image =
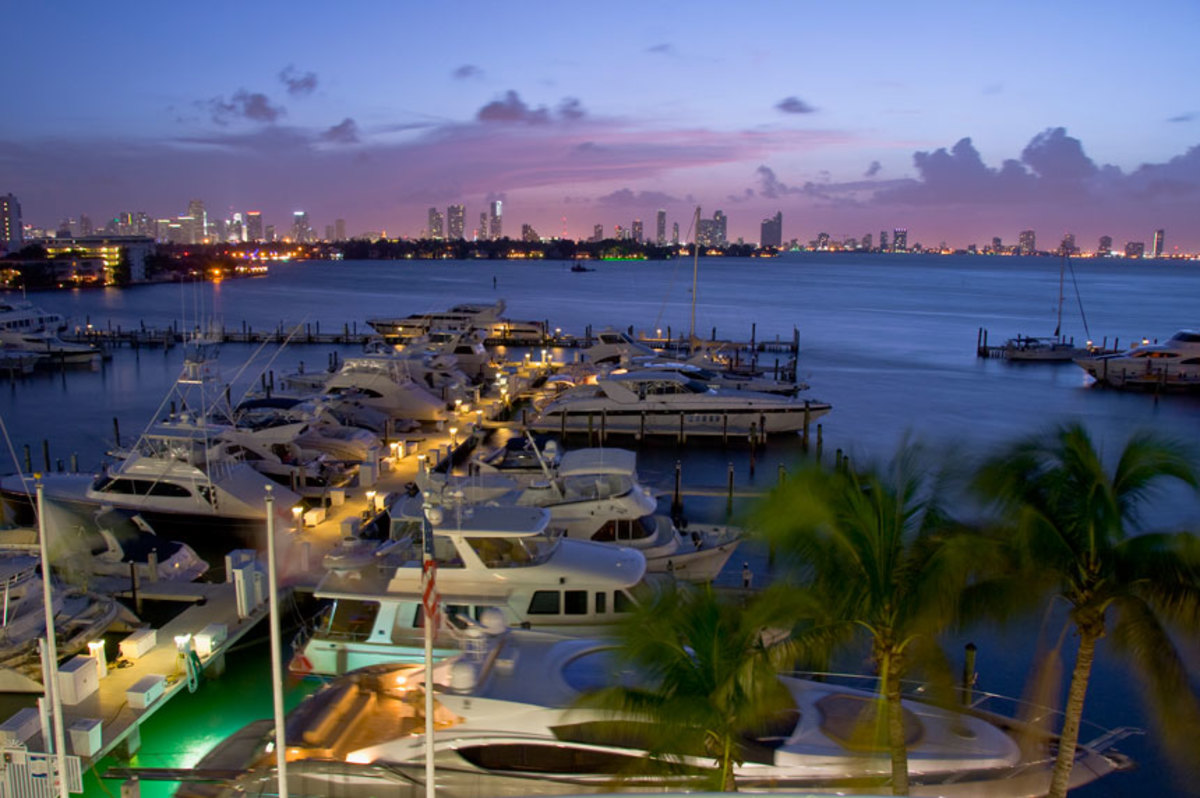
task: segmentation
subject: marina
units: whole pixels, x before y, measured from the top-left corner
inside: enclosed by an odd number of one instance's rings
[[[701,302],[696,312],[726,330],[753,311],[757,329],[791,331],[800,314],[799,371],[812,392],[833,408],[813,424],[811,456],[868,458],[888,451],[906,430],[927,434],[932,442],[969,439],[976,447],[1009,437],[1053,417],[1082,416],[1113,437],[1138,422],[1194,431],[1194,400],[1186,395],[1163,400],[1093,389],[1077,368],[1031,365],[1017,373],[1002,362],[973,362],[964,346],[988,313],[1011,314],[1011,306],[947,312],[966,272],[915,263],[824,266],[805,261],[772,271],[771,282],[804,284],[806,303],[773,305],[769,292],[741,287],[731,274],[715,275],[735,288],[719,302]],[[2,412],[17,452],[48,437],[58,458],[70,452],[89,469],[111,445],[112,415],[119,414],[125,428],[146,422],[179,372],[181,348],[121,350],[101,370],[35,375],[14,383]],[[679,499],[692,522],[722,522],[754,496],[767,490],[806,453],[799,431],[754,445],[688,436],[685,444],[671,436],[655,441],[629,436],[607,443],[638,448],[638,469],[663,504],[675,500],[672,481],[677,461],[684,464]],[[283,573],[309,591],[316,583],[299,579],[342,540],[346,523],[362,525],[386,496],[401,495],[425,463],[437,462],[475,431],[502,424],[504,399],[494,394],[485,409],[471,400],[469,410],[389,439],[372,485],[353,485],[309,517],[290,518],[280,551]],[[368,273],[386,287],[389,265],[293,264],[294,272],[236,286],[226,283],[204,299],[243,319],[271,280],[301,315],[319,285],[362,285],[364,290],[344,296],[336,310],[341,319],[373,313]],[[656,308],[623,291],[621,283],[648,279],[635,265],[606,285],[612,299],[602,307],[568,287],[547,287],[535,264],[519,264],[500,272],[502,282],[528,281],[525,292],[506,293],[516,316],[586,319],[621,330],[639,307],[653,316]],[[449,283],[412,299],[414,307],[450,307],[458,297],[471,295],[470,283],[491,284],[491,265],[467,264],[440,276]],[[842,291],[889,268],[900,269],[913,286],[902,301],[890,302],[865,288],[835,313],[824,291]],[[985,679],[1018,694],[1025,646],[1005,646],[992,640]],[[1169,319],[1158,302],[1138,304],[1135,296],[1128,304],[1145,308],[1141,317],[1124,308],[1119,323],[1137,330],[1190,325],[1186,306]],[[744,561],[754,570],[757,585],[770,578],[766,552],[744,543],[715,581],[737,586]],[[1096,719],[1110,726],[1141,725],[1139,712],[1128,702],[1095,700]],[[277,376],[296,372],[301,360],[313,361],[313,350],[283,348],[268,365]],[[1162,506],[1163,523],[1195,521],[1195,503],[1178,497]],[[124,310],[109,309],[115,324],[134,324],[156,304],[145,298]],[[253,345],[234,343],[220,355],[231,374],[253,353]],[[1097,674],[1097,696],[1122,694],[1119,667]],[[53,396],[78,411],[54,423],[46,402],[29,402],[32,396]],[[574,347],[548,347],[547,361],[571,363]],[[62,302],[65,307],[89,298],[82,294],[39,296],[39,303]],[[971,282],[1016,280],[1011,273],[971,273]],[[358,355],[354,345],[331,344],[340,363]],[[581,430],[566,439],[567,447],[599,442]],[[673,302],[673,333],[686,313],[686,298]],[[1163,273],[1157,279],[1189,285],[1189,273]],[[258,370],[242,374],[242,388],[259,387]],[[1113,785],[1147,777],[1139,773],[1110,777]],[[1121,291],[1136,295],[1142,282],[1128,278]],[[1107,794],[1106,779],[1079,794]],[[162,670],[174,646],[172,639],[155,666]],[[1154,751],[1136,750],[1135,759],[1154,762]],[[105,298],[105,302],[125,302],[138,291]],[[224,620],[234,615],[226,598],[203,605],[224,603]],[[900,333],[899,320],[916,325],[916,331]],[[1017,409],[1033,405],[1041,409],[1035,418]],[[110,398],[101,404],[84,399],[102,393]],[[353,279],[344,279],[347,268],[364,270]],[[220,691],[220,679],[199,689]],[[104,732],[104,751],[116,750]],[[163,297],[182,289],[164,286]],[[536,371],[539,352],[527,364]],[[602,435],[597,417],[593,437]],[[323,318],[321,326],[341,325]],[[170,326],[165,316],[154,323]]]

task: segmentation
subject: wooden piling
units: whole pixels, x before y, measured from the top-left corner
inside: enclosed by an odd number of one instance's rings
[[[733,502],[735,478],[734,465],[732,461],[728,462],[727,483],[727,513],[731,512]]]
[[[810,406],[810,400],[805,399],[804,404],[803,418],[802,445],[803,449],[807,451],[809,447],[809,433],[811,413]]]
[[[121,437],[118,417],[113,416],[113,428],[115,445],[118,449],[121,448]]]
[[[819,463],[822,457],[823,443],[823,426],[819,422],[817,425],[817,441],[815,457],[818,463]]]
[[[42,439],[42,450],[45,469],[44,467],[45,472],[49,472],[51,469],[51,460],[48,439]]]
[[[680,460],[677,460],[675,466],[674,490],[671,511],[673,519],[681,516],[682,512],[682,501],[681,486],[682,464]]]

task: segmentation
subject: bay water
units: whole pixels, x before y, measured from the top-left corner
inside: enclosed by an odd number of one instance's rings
[[[575,335],[607,326],[678,337],[694,325],[697,336],[749,341],[800,339],[799,378],[812,386],[807,394],[833,404],[832,412],[820,420],[824,459],[840,450],[857,462],[888,457],[906,436],[960,458],[983,454],[996,445],[1066,421],[1081,420],[1108,452],[1114,451],[1133,430],[1150,428],[1189,443],[1200,443],[1200,396],[1120,393],[1088,386],[1082,370],[1071,364],[1012,363],[976,357],[978,332],[986,327],[994,344],[1014,335],[1051,335],[1058,315],[1060,264],[1055,258],[824,254],[804,253],[769,259],[700,259],[693,305],[693,261],[594,263],[595,272],[571,272],[569,262],[497,261],[302,262],[273,265],[265,278],[32,294],[34,304],[68,315],[72,325],[121,328],[223,325],[261,330],[300,324],[325,332],[365,329],[366,319],[443,310],[457,303],[506,301],[509,318],[542,320]],[[48,441],[52,462],[76,458],[83,469],[95,468],[114,443],[114,420],[126,440],[163,412],[162,402],[181,367],[182,350],[178,348],[120,349],[96,371],[45,372],[0,383],[0,412],[12,446],[0,472],[17,470],[28,445],[35,468],[42,467],[42,440]],[[1200,296],[1200,263],[1171,261],[1075,260],[1066,273],[1062,330],[1077,341],[1164,339],[1179,328],[1200,328],[1195,297]],[[270,716],[265,645],[229,660],[235,678],[203,684],[196,696],[177,700],[157,714],[143,732],[144,765],[191,764],[213,737],[212,724],[193,721],[210,706],[258,707],[257,717]],[[804,455],[798,438],[773,439],[752,457],[742,442],[651,443],[639,447],[639,467],[649,481],[668,490],[678,461],[686,485],[723,486],[732,468],[739,494],[767,490]],[[979,646],[979,689],[1018,695],[1024,690],[1041,618],[1015,629],[975,629],[949,642],[952,656],[968,638]],[[237,395],[268,374],[325,368],[332,353],[352,355],[355,346],[225,346],[221,366]],[[1128,669],[1104,646],[1089,690],[1086,718],[1102,725],[1151,727]],[[1187,794],[1189,789],[1172,778],[1152,731],[1120,746],[1140,762],[1139,770],[1102,779],[1080,795]],[[1156,497],[1144,516],[1150,527],[1200,529],[1200,502],[1186,490],[1170,489]],[[718,522],[730,511],[723,497],[690,497],[684,509],[690,519]],[[743,560],[765,579],[766,556],[747,544],[720,581],[737,582]],[[737,517],[751,499],[738,498],[731,511]],[[1200,672],[1200,657],[1190,649],[1192,673]],[[571,360],[576,352],[562,349],[554,355]]]

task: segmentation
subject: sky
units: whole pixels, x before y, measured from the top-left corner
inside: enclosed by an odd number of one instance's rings
[[[349,231],[420,236],[430,207],[464,203],[470,229],[489,200],[503,200],[505,233],[515,237],[526,222],[544,236],[584,237],[641,219],[650,233],[660,207],[688,238],[695,207],[727,214],[729,238],[757,242],[762,218],[782,212],[784,238],[808,241],[823,231],[836,239],[907,227],[910,244],[1015,243],[1019,230],[1036,229],[1039,247],[1050,249],[1069,231],[1086,250],[1107,233],[1118,247],[1165,228],[1168,251],[1200,251],[1200,47],[1200,3],[1190,0],[1151,2],[801,2],[473,2],[244,2],[99,4],[69,0],[13,4],[6,12],[9,103],[0,118],[0,192],[18,196],[26,223],[50,227],[84,213],[100,224],[122,211],[144,211],[158,218],[185,214],[190,199],[203,199],[210,218],[256,209],[282,232],[301,208],[319,233],[340,216]]]

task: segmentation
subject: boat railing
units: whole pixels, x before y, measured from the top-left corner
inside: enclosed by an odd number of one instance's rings
[[[1056,737],[1065,713],[1061,710],[1022,699],[960,686],[938,691],[929,683],[916,680],[901,680],[901,691],[904,698],[954,711],[968,712],[1010,729],[1043,737],[1048,741]],[[1119,727],[1110,729],[1090,721],[1081,720],[1081,740],[1085,737],[1084,730],[1091,735],[1083,747],[1100,754],[1127,737],[1145,733],[1136,727]],[[873,675],[810,671],[795,671],[785,675],[876,692],[879,679]]]

